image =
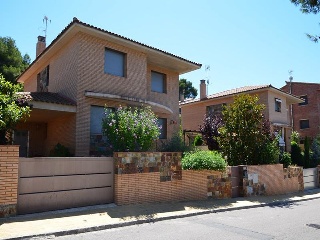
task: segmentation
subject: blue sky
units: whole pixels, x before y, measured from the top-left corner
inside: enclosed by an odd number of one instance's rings
[[[22,54],[28,53],[33,61],[35,57],[35,48],[38,35],[43,35],[44,26],[43,17],[48,16],[52,23],[48,23],[47,40],[47,45],[76,17],[81,21],[124,36],[199,63],[203,64],[202,68],[196,71],[179,76],[192,82],[195,87],[199,88],[200,79],[210,79],[209,92],[210,94],[238,87],[250,85],[270,84],[279,88],[283,86],[288,78],[288,71],[293,70],[294,81],[320,83],[320,43],[316,44],[307,39],[305,33],[320,34],[320,15],[304,15],[288,0],[231,0],[227,1],[215,0],[199,0],[195,1],[165,0],[158,1],[146,0],[94,0],[90,1],[78,0],[9,0],[0,0],[1,7],[0,22],[0,37],[8,36],[13,38]],[[205,65],[210,65],[210,71],[205,71]]]

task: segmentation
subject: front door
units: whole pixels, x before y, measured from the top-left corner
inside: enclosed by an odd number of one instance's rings
[[[26,130],[16,130],[18,131],[14,131],[14,145],[20,145],[19,150],[19,157],[28,157],[28,150],[29,136],[29,132]]]

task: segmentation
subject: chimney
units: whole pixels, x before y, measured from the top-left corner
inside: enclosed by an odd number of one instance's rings
[[[207,86],[206,85],[205,80],[200,80],[200,100],[207,98],[206,89]]]
[[[182,93],[180,93],[179,99],[180,97],[180,102],[184,102],[185,98],[184,100],[184,91],[185,93],[184,89]]]
[[[45,50],[46,46],[46,38],[43,36],[38,36],[38,41],[36,47],[36,57],[37,57]]]

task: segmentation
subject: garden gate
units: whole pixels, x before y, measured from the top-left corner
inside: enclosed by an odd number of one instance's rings
[[[306,169],[303,169],[304,187],[304,189],[313,189],[318,187],[318,169],[316,168],[310,168]]]
[[[62,209],[92,205],[110,203],[114,201],[114,182],[113,184],[114,173],[113,158],[101,157],[73,157],[69,158],[51,157],[43,158],[19,158],[19,165],[18,200],[18,214],[22,214]]]

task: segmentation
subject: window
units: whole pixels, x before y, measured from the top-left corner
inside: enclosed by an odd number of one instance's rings
[[[309,128],[309,120],[300,120],[300,129],[305,129]]]
[[[219,104],[207,106],[206,108],[206,112],[207,114],[222,115],[223,107],[223,106],[227,104],[224,103],[223,104]]]
[[[303,105],[307,105],[308,103],[308,99],[307,95],[303,95],[305,96],[300,96],[301,99],[305,101],[301,103],[299,103],[299,106]]]
[[[160,132],[159,140],[160,139],[166,139],[167,137],[167,119],[165,118],[158,118],[158,126],[161,127]]]
[[[125,72],[126,58],[126,54],[124,53],[113,50],[106,48],[105,51],[105,58],[104,71],[109,74],[122,77],[125,77]]]
[[[166,75],[164,74],[152,71],[151,72],[151,91],[156,92],[162,93],[166,93]]]
[[[49,80],[49,64],[48,66],[44,68],[41,72],[37,74],[37,82],[38,86],[37,87],[37,91],[44,92],[48,92]]]
[[[90,115],[90,156],[99,156],[103,155],[105,156],[109,156],[113,153],[109,147],[109,145],[106,136],[104,136],[102,129],[102,119],[110,112],[115,110],[112,108],[107,108],[107,112],[105,112],[105,108],[100,106],[91,106]]]
[[[275,98],[275,111],[277,112],[281,112],[281,106],[282,100],[278,98]]]

